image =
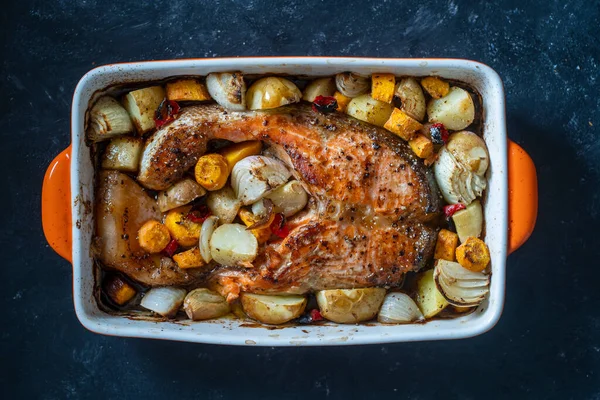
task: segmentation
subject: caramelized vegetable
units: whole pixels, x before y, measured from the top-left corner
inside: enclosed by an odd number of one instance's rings
[[[468,239],[456,249],[456,259],[461,266],[473,272],[481,272],[486,268],[490,261],[490,255],[488,247],[482,240],[475,237],[468,237]]]
[[[191,209],[191,206],[184,206],[169,211],[165,219],[165,225],[168,229],[173,239],[174,239],[182,246],[188,247],[197,244],[199,239],[202,224],[195,223],[187,218],[187,216]]]
[[[450,90],[450,86],[449,83],[437,77],[425,77],[421,82],[422,86],[432,98],[438,99],[447,95]]]
[[[394,109],[386,123],[385,122],[384,128],[393,133],[394,133],[403,139],[407,141],[411,140],[416,136],[418,131],[422,128],[422,124],[398,108],[394,108]]]
[[[202,101],[211,100],[211,97],[205,85],[195,79],[180,79],[166,84],[166,92],[168,100],[177,101]]]
[[[270,226],[274,218],[275,214],[271,213],[267,218],[266,226],[258,227],[260,228],[250,229],[250,231],[256,238],[259,244],[266,243],[264,242],[268,241],[271,235],[271,230]],[[252,212],[246,209],[240,209],[239,216],[246,226],[249,227],[259,222],[261,218],[259,216],[255,216]]]
[[[138,238],[140,247],[149,253],[158,253],[165,249],[171,240],[170,233],[166,226],[155,220],[149,220],[138,230]]]
[[[124,305],[132,299],[137,293],[136,289],[128,283],[122,278],[115,275],[111,275],[104,279],[104,285],[103,283],[104,292],[114,303],[120,306]]]
[[[436,244],[434,258],[437,259],[444,259],[450,261],[454,261],[456,248],[458,244],[458,235],[455,233],[445,229],[442,229],[438,234],[438,238]]]
[[[392,74],[388,74],[383,73],[379,74],[372,74],[372,91],[371,95],[374,99],[385,102],[391,103],[394,95],[395,87],[395,76]]]
[[[262,142],[258,140],[253,140],[251,141],[246,141],[233,144],[221,150],[220,153],[226,160],[230,171],[232,170],[236,163],[245,158],[249,156],[260,154],[262,147]]]
[[[209,154],[201,157],[196,164],[194,172],[196,181],[206,189],[211,191],[218,190],[224,187],[230,172],[227,161],[224,156],[217,154]]]
[[[414,153],[420,158],[427,158],[432,155],[434,150],[432,141],[423,135],[417,135],[415,138],[409,141],[409,144]]]
[[[193,247],[193,248],[177,254],[173,255],[173,259],[177,264],[179,268],[183,269],[196,268],[201,267],[205,265],[204,261],[202,258],[198,247]]]
[[[346,112],[348,104],[353,99],[344,95],[338,91],[336,91],[333,96],[336,100],[338,105],[337,110],[338,111],[342,112]]]

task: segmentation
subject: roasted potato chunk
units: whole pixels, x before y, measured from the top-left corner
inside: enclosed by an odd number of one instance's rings
[[[433,270],[427,270],[427,271],[420,273],[417,282],[417,293],[416,302],[423,314],[425,318],[430,318],[436,315],[448,306],[448,302],[438,290],[433,277]]]
[[[241,294],[241,303],[246,314],[251,318],[267,324],[282,324],[298,317],[303,313],[306,306],[307,301],[305,297],[296,295],[286,295],[282,296],[245,293]]]
[[[344,289],[324,290],[317,292],[316,297],[320,310],[323,317],[337,323],[346,323],[351,324],[369,320],[374,318],[377,314],[386,294],[386,290],[382,288],[363,288],[359,289]]]
[[[145,133],[155,128],[155,113],[161,103],[165,97],[165,90],[160,86],[153,86],[129,92],[125,97],[123,101],[125,109],[127,110],[137,130],[140,135]]]

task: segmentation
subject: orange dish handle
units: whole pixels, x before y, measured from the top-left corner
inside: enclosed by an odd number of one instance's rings
[[[71,145],[58,155],[50,164],[45,173],[42,190],[42,221],[44,234],[47,241],[56,253],[72,263],[72,235],[71,202],[70,173]]]
[[[535,166],[530,156],[517,144],[509,140],[508,145],[508,178],[509,200],[509,245],[508,250],[509,254],[516,250],[525,243],[532,233],[534,229],[537,217],[538,203],[538,195],[537,176]]]

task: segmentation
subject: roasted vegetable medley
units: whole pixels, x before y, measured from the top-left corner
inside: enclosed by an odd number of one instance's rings
[[[98,196],[111,200],[96,210],[97,235],[122,258],[146,264],[148,279],[118,271],[96,256],[101,282],[101,302],[110,310],[167,318],[206,320],[229,316],[248,318],[266,324],[334,322],[344,324],[375,320],[387,324],[415,323],[436,317],[455,317],[471,310],[487,298],[490,282],[490,252],[484,241],[482,202],[490,160],[488,150],[482,137],[478,94],[465,85],[434,76],[408,78],[382,72],[366,76],[350,72],[307,80],[276,76],[246,77],[240,72],[221,72],[202,77],[178,77],[132,90],[126,87],[114,88],[96,98],[89,111],[86,129],[88,141],[97,157]],[[229,115],[248,110],[270,110],[299,103],[309,103],[315,115],[344,114],[387,131],[408,143],[418,162],[432,170],[442,206],[431,223],[436,224],[437,241],[429,259],[422,262],[423,268],[406,272],[402,278],[383,287],[333,287],[312,291],[292,290],[281,293],[231,290],[225,278],[215,282],[204,279],[221,266],[252,270],[257,257],[277,257],[259,252],[266,246],[285,242],[314,201],[312,192],[286,159],[260,140],[237,140],[233,131],[229,140],[211,140],[206,150],[177,181],[159,189],[138,177],[147,151],[157,143],[153,136],[171,127],[188,107],[216,103]],[[148,284],[153,278],[176,276],[170,285]],[[146,211],[136,211],[120,201],[133,201]],[[119,224],[106,222],[117,212]],[[96,240],[91,251],[98,255],[100,246]]]

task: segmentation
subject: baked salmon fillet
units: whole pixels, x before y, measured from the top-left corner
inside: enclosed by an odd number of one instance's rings
[[[432,256],[437,234],[436,224],[441,204],[433,174],[411,150],[407,143],[383,129],[367,124],[341,113],[322,114],[312,111],[310,105],[299,104],[266,111],[233,112],[216,105],[199,105],[185,108],[174,122],[157,131],[148,141],[143,152],[138,182],[149,189],[162,190],[179,181],[206,151],[208,142],[214,139],[225,139],[235,142],[260,139],[266,146],[266,153],[283,161],[302,184],[311,197],[306,209],[289,219],[290,234],[284,239],[262,245],[251,268],[215,265],[207,268],[201,279],[231,300],[241,292],[270,293],[302,293],[329,288],[392,287],[401,284],[405,272],[420,269]],[[144,279],[144,283],[152,285],[176,284],[183,280],[193,284],[197,276],[165,274],[161,279]],[[131,260],[126,267],[115,266],[127,274],[132,268]]]

